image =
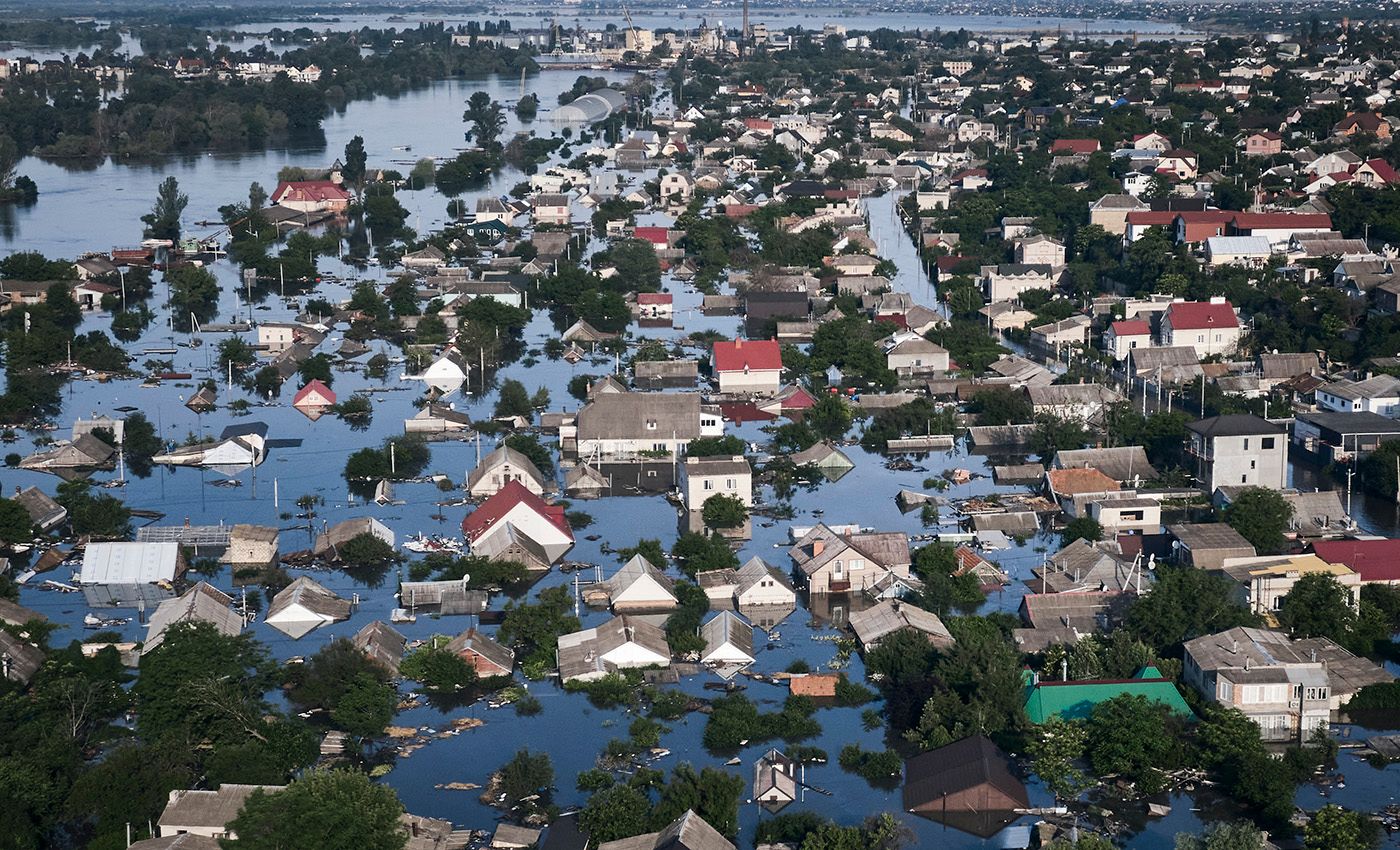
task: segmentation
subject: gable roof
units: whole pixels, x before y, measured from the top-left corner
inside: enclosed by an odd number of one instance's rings
[[[1347,540],[1319,541],[1313,544],[1313,551],[1321,559],[1332,564],[1343,564],[1359,574],[1362,582],[1400,582],[1400,539],[1377,539],[1361,540],[1349,539]]]
[[[1204,302],[1174,302],[1168,306],[1164,319],[1169,320],[1173,329],[1180,330],[1187,329],[1191,330],[1219,328],[1239,328],[1239,319],[1229,302],[1216,303]]]
[[[496,493],[486,499],[478,508],[463,519],[462,528],[469,541],[476,541],[517,506],[523,504],[544,518],[571,541],[575,538],[564,515],[563,505],[550,504],[533,494],[518,481],[510,481]]]
[[[499,668],[510,670],[514,667],[514,652],[478,630],[473,626],[455,637],[445,645],[445,649],[459,655],[468,652],[480,655]]]
[[[774,370],[781,370],[782,366],[780,347],[776,340],[746,340],[731,341],[719,341],[714,344],[713,353],[713,362],[716,373]]]

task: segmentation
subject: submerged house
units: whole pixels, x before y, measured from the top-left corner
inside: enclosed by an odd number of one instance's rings
[[[349,619],[351,611],[351,604],[308,576],[300,576],[273,597],[267,612],[266,623],[293,638],[298,639],[320,626]]]
[[[908,577],[911,560],[907,535],[901,532],[875,533],[854,532],[838,533],[823,523],[806,532],[789,551],[795,566],[794,575],[805,584],[810,593],[819,594],[861,591],[874,586],[891,573],[903,579]]]
[[[358,517],[339,522],[317,535],[312,550],[317,557],[332,561],[340,560],[339,548],[360,535],[368,534],[382,540],[391,547],[395,545],[395,533],[381,522],[373,517]]]
[[[504,551],[506,540],[517,542],[527,538],[547,559],[546,567],[565,555],[575,542],[562,505],[547,503],[538,495],[532,493],[520,481],[510,481],[463,519],[461,527],[473,553]],[[501,534],[504,538],[492,540]]]
[[[939,617],[933,613],[898,599],[887,599],[872,607],[850,613],[848,622],[865,652],[874,649],[884,637],[904,629],[911,629],[923,635],[935,648],[946,649],[954,644],[954,638]]]
[[[240,634],[245,624],[243,616],[232,609],[232,598],[206,582],[200,581],[179,597],[165,600],[159,604],[149,619],[147,635],[140,654],[145,655],[160,646],[168,629],[176,624],[190,622],[206,622],[221,634],[230,637]]]
[[[20,468],[44,471],[110,467],[114,462],[115,448],[89,433],[85,433],[70,442],[32,454],[20,461]]]
[[[1020,816],[1018,810],[1029,808],[1029,798],[1023,783],[1014,775],[1009,758],[984,736],[976,735],[912,757],[906,761],[903,794],[903,809],[982,838],[991,837]]]
[[[175,584],[185,574],[186,564],[179,544],[172,542],[108,542],[104,543],[89,543],[84,552],[82,565],[76,579],[88,604],[94,607],[120,607],[155,606],[175,595]]]
[[[700,659],[701,664],[713,670],[723,678],[729,679],[754,662],[753,627],[732,611],[721,611],[701,627],[700,634],[706,644]]]
[[[636,617],[624,615],[615,617],[598,626],[558,637],[557,664],[561,681],[588,681],[600,678],[617,670],[668,666],[670,662],[670,649],[662,629]]]
[[[393,677],[399,676],[399,667],[406,650],[407,642],[405,637],[390,625],[380,620],[375,620],[361,628],[351,640],[353,645],[373,661],[379,664]]]
[[[501,445],[483,458],[475,470],[468,476],[467,489],[473,498],[484,498],[495,494],[511,481],[518,482],[533,494],[538,495],[554,488],[535,464],[523,453],[506,445]]]
[[[755,555],[737,571],[738,582],[734,591],[734,600],[736,605],[742,608],[749,608],[766,606],[783,607],[795,606],[796,600],[796,593],[784,574]]]
[[[512,675],[514,664],[514,651],[472,627],[453,638],[444,648],[457,655],[473,667],[478,677],[482,679]]]
[[[799,790],[798,763],[776,748],[771,748],[754,763],[753,799],[769,811],[776,811],[797,800]]]
[[[668,611],[676,608],[679,604],[673,589],[675,582],[640,554],[636,554],[614,574],[603,583],[611,607],[615,613]]]

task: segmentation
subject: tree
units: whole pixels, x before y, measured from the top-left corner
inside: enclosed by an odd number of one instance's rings
[[[1064,547],[1077,540],[1082,539],[1092,542],[1100,541],[1103,536],[1103,529],[1101,523],[1089,516],[1085,515],[1072,519],[1061,532],[1061,546]]]
[[[492,100],[488,92],[478,91],[470,96],[467,107],[463,115],[463,120],[471,125],[471,134],[480,147],[489,149],[495,144],[506,123],[505,115],[500,104]]]
[[[1294,638],[1327,637],[1346,645],[1356,623],[1356,613],[1353,608],[1350,591],[1329,574],[1314,574],[1300,577],[1280,603],[1278,618]]]
[[[1239,626],[1257,625],[1258,618],[1234,600],[1233,584],[1224,577],[1200,569],[1159,565],[1155,582],[1150,590],[1133,601],[1126,618],[1126,626],[1131,634],[1163,654],[1178,654],[1184,641],[1203,635],[1215,633]]]
[[[725,435],[718,437],[704,437],[691,441],[686,448],[686,454],[690,457],[740,456],[745,453],[747,446],[743,439],[733,435]]]
[[[1304,842],[1307,850],[1368,850],[1379,843],[1379,825],[1362,813],[1349,810],[1333,804],[1329,804],[1316,812],[1304,830]]]
[[[351,681],[331,712],[331,719],[337,727],[351,735],[362,738],[375,737],[382,733],[392,719],[397,708],[398,696],[392,687],[368,673],[361,673]]]
[[[146,226],[145,233],[148,238],[178,240],[181,232],[181,217],[189,202],[188,196],[180,190],[177,179],[173,176],[169,176],[158,186],[156,200],[152,211],[141,219]]]
[[[1259,850],[1263,845],[1265,837],[1263,832],[1247,821],[1217,822],[1208,826],[1202,835],[1179,833],[1175,838],[1175,850]]]
[[[853,422],[853,414],[851,408],[840,396],[828,394],[820,397],[804,415],[802,422],[813,430],[819,437],[829,440],[839,440],[845,437]]]
[[[1289,527],[1293,514],[1293,508],[1278,491],[1255,487],[1249,487],[1237,494],[1223,513],[1225,521],[1251,543],[1260,554],[1275,554],[1283,551],[1286,544],[1284,533]]]
[[[505,446],[523,454],[532,462],[541,473],[550,477],[554,471],[554,463],[551,451],[540,443],[537,436],[530,434],[510,434],[504,441]]]
[[[639,239],[624,239],[614,244],[609,250],[607,256],[617,271],[619,279],[629,291],[653,292],[659,290],[661,282],[661,267],[654,248],[650,243]]]
[[[712,827],[723,835],[732,838],[738,833],[738,803],[745,787],[744,781],[737,776],[721,769],[706,767],[697,772],[688,762],[674,767],[670,781],[661,791],[660,798],[650,817],[652,829],[661,830],[689,810],[695,812]]]
[[[1083,756],[1087,739],[1087,733],[1083,724],[1052,717],[1038,727],[1029,744],[1029,750],[1032,760],[1032,770],[1055,796],[1056,800],[1073,800],[1093,783],[1074,765]]]
[[[450,693],[473,684],[477,679],[475,668],[463,658],[445,647],[449,639],[435,635],[429,643],[406,656],[400,665],[400,674],[405,678],[420,682],[428,691]]]
[[[976,416],[978,425],[1003,425],[1030,422],[1034,415],[1033,407],[1028,395],[1023,391],[1006,387],[992,387],[980,391],[975,395],[969,408]]]
[[[554,781],[554,770],[548,754],[543,752],[533,754],[527,749],[521,749],[499,770],[500,778],[499,789],[505,796],[507,805],[513,805],[532,795],[547,795]]]
[[[35,531],[34,524],[27,510],[18,502],[11,499],[0,497],[0,543],[10,545],[30,542],[34,539]]]
[[[358,186],[363,182],[366,172],[367,154],[362,136],[356,135],[345,145],[341,173],[343,180],[353,186]]]
[[[1094,771],[1101,776],[1115,775],[1134,782],[1142,794],[1156,794],[1165,784],[1165,772],[1176,766],[1180,757],[1177,735],[1180,724],[1167,707],[1144,696],[1125,694],[1097,704],[1093,709],[1088,722],[1088,756]]]
[[[499,396],[494,409],[494,415],[498,417],[508,417],[519,416],[528,418],[532,417],[534,412],[528,392],[522,383],[513,379],[508,379],[502,383]]]
[[[216,315],[220,291],[217,279],[207,269],[190,265],[165,272],[170,291],[170,306],[173,323],[177,330],[186,331],[192,330],[191,316],[203,323]]]
[[[579,816],[579,824],[592,840],[601,843],[640,835],[648,831],[648,814],[651,806],[650,801],[643,792],[629,785],[615,785],[593,793]]]
[[[263,186],[258,182],[255,181],[250,183],[249,192],[249,210],[250,214],[256,213],[264,207],[269,197]]]
[[[404,810],[393,789],[373,782],[364,773],[341,770],[316,770],[307,773],[281,790],[270,793],[258,789],[246,800],[242,810],[229,824],[229,832],[238,837],[227,844],[240,850],[321,850],[332,847],[354,847],[360,850],[403,850],[409,835],[400,820]]]
[[[339,558],[346,567],[353,569],[378,568],[387,566],[399,560],[399,556],[394,547],[381,538],[369,532],[362,532],[338,547]]]
[[[747,519],[748,511],[741,499],[735,496],[721,493],[710,496],[702,505],[702,518],[706,526],[713,529],[731,529],[741,527]]]

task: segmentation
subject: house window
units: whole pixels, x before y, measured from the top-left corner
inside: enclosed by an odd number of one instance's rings
[[[833,568],[833,578],[838,581],[842,579],[844,575],[844,563],[840,560],[835,560]]]
[[[862,571],[865,565],[863,559],[853,559],[849,564],[849,569],[852,571]]]
[[[1250,443],[1249,438],[1243,438],[1243,450],[1248,451],[1250,447]]]
[[[1204,334],[1199,334],[1197,338],[1197,342],[1200,343],[1204,343],[1206,339]]]
[[[1138,347],[1138,343],[1135,339],[1134,341],[1130,341],[1130,345],[1129,348],[1131,349],[1135,349]]]
[[[703,483],[703,489],[708,491],[714,489],[714,482],[710,480],[705,480]]]
[[[649,419],[645,421],[647,430],[656,430],[658,426],[657,420]]]
[[[726,479],[726,489],[731,490],[737,489],[736,483],[734,479]]]
[[[1250,469],[1254,471],[1257,467],[1257,462],[1251,459],[1250,464]]]
[[[1141,522],[1144,518],[1144,512],[1140,510],[1134,510],[1132,511],[1123,511],[1120,515],[1121,520],[1127,522]]]
[[[1261,438],[1261,449],[1266,450],[1271,450],[1275,448],[1275,438],[1271,437],[1264,438]]]

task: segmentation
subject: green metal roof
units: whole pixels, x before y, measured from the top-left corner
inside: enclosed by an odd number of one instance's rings
[[[1037,682],[1028,670],[1025,675],[1026,689],[1025,710],[1030,720],[1037,724],[1057,716],[1063,719],[1087,719],[1096,705],[1122,695],[1140,695],[1164,705],[1175,714],[1187,718],[1194,718],[1193,713],[1171,680],[1164,678],[1157,668],[1150,666],[1141,669],[1131,680],[1094,680],[1059,682],[1042,681]]]

